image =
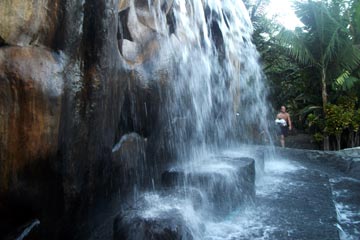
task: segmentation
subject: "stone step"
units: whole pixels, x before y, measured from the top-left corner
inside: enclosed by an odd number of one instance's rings
[[[217,156],[204,162],[201,162],[194,165],[181,168],[174,168],[164,172],[162,175],[162,183],[164,187],[171,188],[182,186],[195,188],[204,194],[202,201],[204,204],[203,208],[209,211],[217,211],[218,214],[222,215],[227,214],[241,205],[242,203],[252,201],[255,195],[255,167],[253,159],[244,157],[239,158],[221,157]]]

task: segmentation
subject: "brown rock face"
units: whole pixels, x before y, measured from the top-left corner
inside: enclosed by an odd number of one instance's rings
[[[4,0],[0,2],[0,14],[1,18],[0,25],[0,36],[6,44],[25,46],[32,44],[37,44],[49,46],[54,36],[56,30],[59,4],[59,1],[37,0]]]
[[[0,215],[0,237],[15,226],[20,225],[34,217],[41,217],[45,225],[47,216],[42,214],[42,208],[46,208],[49,213],[53,211],[49,206],[54,203],[49,196],[53,194],[58,187],[53,184],[56,178],[53,174],[53,168],[58,145],[58,138],[64,82],[62,77],[63,67],[63,62],[60,56],[46,49],[29,47],[2,47],[0,51]]]
[[[9,184],[16,184],[17,180],[17,175],[26,165],[33,164],[34,161],[48,160],[50,156],[55,154],[57,149],[61,102],[63,92],[62,65],[59,56],[43,49],[36,48],[7,47],[0,50],[0,144],[2,151],[0,151],[0,157],[2,161],[0,172],[2,189],[7,189]]]

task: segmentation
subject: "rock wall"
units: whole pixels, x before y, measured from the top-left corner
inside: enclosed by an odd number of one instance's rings
[[[156,41],[151,41],[155,36],[155,31],[148,26],[143,25],[137,17],[136,6],[143,6],[146,1],[82,0],[49,1],[44,0],[8,1],[0,1],[0,195],[0,238],[4,237],[18,226],[36,217],[40,220],[39,237],[45,239],[87,239],[90,231],[90,217],[101,211],[100,202],[106,204],[120,188],[122,195],[126,195],[128,190],[118,180],[118,174],[127,171],[126,167],[137,165],[131,161],[144,161],[144,138],[150,135],[149,117],[156,122],[157,91],[150,91],[159,87],[156,81],[150,87],[139,71],[157,48]],[[116,151],[112,150],[122,138],[133,131],[141,145],[124,144]],[[142,118],[144,103],[150,100],[147,118]]]
[[[165,37],[177,43],[179,48],[186,39],[179,30],[180,36],[173,37],[176,26],[174,18],[173,1],[155,0],[151,4],[158,6],[169,32],[162,32],[164,28],[156,28],[158,23],[147,0],[24,0],[0,1],[0,214],[0,238],[10,234],[17,227],[36,219],[40,221],[37,239],[88,239],[97,218],[114,198],[120,198],[121,202],[136,188],[145,188],[161,180],[161,172],[172,159],[172,155],[167,137],[171,132],[170,127],[181,128],[185,123],[180,119],[172,126],[164,127],[166,110],[164,106],[170,94],[169,85],[171,76],[167,56],[159,59],[161,40]],[[221,48],[222,41],[217,41],[217,47]],[[221,39],[221,35],[213,38]]]

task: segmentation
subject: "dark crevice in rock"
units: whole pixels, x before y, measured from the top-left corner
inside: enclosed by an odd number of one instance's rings
[[[124,99],[124,103],[121,114],[120,121],[118,124],[117,132],[116,132],[114,144],[115,144],[120,141],[120,138],[124,135],[128,133],[133,132],[135,131],[134,127],[134,123],[131,114],[131,103],[130,99],[129,94],[126,94]]]
[[[0,238],[6,240],[10,240],[17,239],[15,240],[30,239],[39,239],[39,236],[37,236],[38,232],[38,226],[40,223],[41,222],[37,219],[32,219],[34,220],[28,221],[20,226],[13,232],[8,235],[4,238]]]
[[[174,13],[175,12],[171,9],[169,13],[166,15],[166,19],[169,30],[169,34],[175,33],[176,25],[176,21]]]
[[[135,0],[134,3],[136,9],[148,10],[150,7],[149,3],[150,4],[148,0]],[[151,0],[150,2],[152,2]]]
[[[1,218],[0,221],[0,239],[6,239],[6,237],[11,236],[16,232],[18,227],[35,217],[37,213],[36,212],[30,202],[25,202],[18,199],[18,196],[11,197],[9,196],[0,196],[2,200],[0,207]]]
[[[220,19],[220,17],[217,12],[213,10],[208,6],[206,6],[205,11],[204,9],[206,23],[208,23],[215,20],[215,21],[219,21]]]
[[[209,32],[209,36],[212,40],[217,51],[217,53],[219,57],[219,62],[223,62],[223,60],[225,57],[224,41],[222,32],[220,28],[219,23],[221,20],[220,16],[215,11],[211,10],[209,6],[207,6],[204,11],[205,15],[205,20],[210,30]]]
[[[126,40],[133,41],[133,39],[130,32],[127,24],[128,22],[128,17],[130,9],[131,8],[128,8],[124,10],[119,12],[118,17],[119,21],[118,26],[117,36],[118,42],[118,47],[121,54],[123,54],[122,49],[123,40]]]
[[[2,37],[0,35],[0,47],[8,46],[8,45]]]
[[[82,33],[84,17],[84,6],[82,1],[59,1],[59,5],[56,9],[57,20],[57,24],[54,36],[50,47],[55,50],[58,51],[58,50],[65,51],[68,56],[75,56],[79,54],[82,37]]]
[[[224,41],[223,36],[221,30],[217,21],[213,20],[210,25],[210,27],[211,37],[218,52],[218,54],[224,57],[225,52],[224,45]]]
[[[120,40],[126,39],[132,41],[134,41],[133,40],[130,33],[129,29],[127,25],[128,21],[128,17],[130,9],[131,8],[128,8],[120,12],[119,13],[119,21],[117,37],[119,41]]]
[[[144,138],[147,138],[149,134],[147,125],[147,118],[148,112],[146,99],[141,99],[132,92],[127,92],[124,98],[124,102],[121,113],[120,118],[118,125],[114,143],[115,145],[123,135],[133,132],[135,132]]]
[[[150,185],[151,181],[149,173],[151,166],[148,165],[146,161],[146,155],[145,151],[146,147],[146,140],[138,134],[134,132],[127,134],[123,135],[119,141],[112,149],[112,168],[111,172],[112,176],[112,191],[121,193],[121,198],[124,200],[133,195],[134,191],[138,190],[143,189]]]
[[[128,85],[126,90],[124,93],[124,100],[121,108],[120,119],[117,126],[114,142],[115,145],[123,135],[133,132],[135,132],[145,139],[157,134],[157,132],[152,131],[157,128],[160,120],[159,118],[162,105],[162,98],[165,98],[165,89],[166,85],[161,84],[157,82],[150,82],[139,72],[135,71],[128,73]],[[169,76],[166,75],[160,76],[166,80]]]

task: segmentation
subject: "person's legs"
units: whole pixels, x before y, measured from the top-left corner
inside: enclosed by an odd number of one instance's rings
[[[280,142],[282,147],[285,147],[285,136],[282,134],[280,137]]]
[[[285,147],[285,137],[287,136],[288,130],[287,126],[282,126],[281,129],[280,142],[282,147]]]

